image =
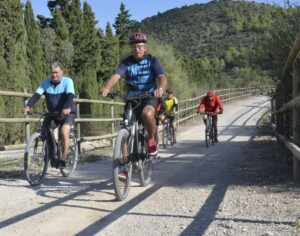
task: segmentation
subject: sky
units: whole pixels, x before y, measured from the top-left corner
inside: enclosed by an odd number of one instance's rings
[[[131,14],[131,19],[134,20],[140,21],[147,17],[155,15],[159,12],[162,13],[170,9],[177,8],[187,5],[187,6],[195,4],[205,3],[210,2],[207,0],[86,0],[88,4],[92,7],[95,17],[98,22],[98,27],[105,31],[106,24],[108,22],[112,25],[114,22],[117,15],[120,11],[121,2],[124,2],[126,10],[129,10],[129,14]],[[35,15],[43,15],[49,18],[50,14],[49,10],[47,7],[47,0],[31,0],[32,5]],[[257,0],[254,2],[264,2],[270,4],[274,3],[274,1],[279,2],[283,2],[283,0]],[[26,3],[27,0],[21,0],[22,3]]]

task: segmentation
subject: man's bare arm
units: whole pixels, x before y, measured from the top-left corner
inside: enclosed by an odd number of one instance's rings
[[[105,84],[100,90],[100,92],[101,96],[106,97],[107,95],[110,91],[113,86],[118,82],[121,77],[119,74],[113,74],[105,83]]]
[[[157,97],[161,97],[166,89],[167,87],[167,79],[165,75],[163,74],[159,76],[158,79],[157,87],[155,91],[154,92],[154,96]]]

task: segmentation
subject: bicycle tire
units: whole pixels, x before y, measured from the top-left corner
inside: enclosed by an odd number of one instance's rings
[[[162,136],[162,140],[163,148],[166,148],[168,144],[168,133],[167,129],[168,127],[164,125],[163,127]]]
[[[169,129],[169,137],[170,143],[173,147],[174,144],[174,141],[173,130],[171,126]]]
[[[175,131],[174,133],[172,129],[172,133],[173,144],[176,144],[177,142],[176,133]]]
[[[209,125],[208,125],[205,130],[205,139],[206,147],[209,148],[210,146],[210,131],[209,131],[210,129]]]
[[[120,201],[125,199],[128,195],[130,187],[131,180],[132,174],[132,163],[128,160],[130,153],[130,148],[131,142],[129,134],[129,131],[126,129],[121,129],[118,134],[117,138],[116,139],[113,157],[113,179],[114,189],[116,197],[116,199]],[[125,180],[121,180],[118,175],[122,172],[124,172],[126,177]],[[126,154],[128,154],[127,156],[126,158]]]
[[[215,144],[214,139],[214,130],[212,125],[210,131],[210,136],[211,144],[214,145]]]
[[[75,135],[71,130],[70,135],[70,142],[69,149],[66,162],[66,168],[60,170],[63,176],[66,177],[73,175],[74,172],[77,166],[78,158],[78,151],[77,140]]]
[[[37,132],[36,132],[31,135],[29,140],[25,148],[24,159],[24,168],[25,176],[30,185],[35,186],[41,184],[46,175],[47,170],[48,168],[49,152],[46,140],[42,139],[41,133]]]
[[[153,167],[153,163],[152,159],[148,156],[147,146],[146,139],[147,141],[147,136],[145,133],[142,138],[141,136],[138,143],[139,161],[139,163],[138,161],[140,171],[139,172],[141,182],[141,186],[145,186],[149,184],[151,180],[152,173]]]

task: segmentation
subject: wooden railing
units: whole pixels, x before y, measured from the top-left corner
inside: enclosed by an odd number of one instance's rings
[[[283,70],[281,74],[281,81],[276,90],[276,92],[273,98],[272,106],[273,108],[273,121],[274,125],[275,133],[278,138],[283,144],[283,157],[287,160],[291,157],[293,161],[293,180],[300,179],[300,108],[300,61],[299,57],[300,51],[300,34],[295,41],[285,65]]]
[[[80,143],[87,141],[95,140],[108,139],[112,142],[113,138],[115,138],[119,129],[119,122],[121,121],[120,114],[116,114],[116,109],[119,113],[122,111],[124,104],[123,102],[119,102],[104,100],[93,100],[76,98],[75,100],[77,107],[77,117],[75,120],[77,131],[78,139]],[[268,90],[273,88],[271,87],[265,87],[261,88],[233,88],[214,90],[221,98],[222,102],[226,103],[231,102],[238,99],[243,99],[247,97],[259,94],[263,91]],[[189,99],[181,100],[179,98],[179,111],[177,114],[177,122],[179,126],[184,124],[189,120],[194,118],[197,114],[196,113],[198,105],[201,100],[205,94],[202,94],[197,97]],[[100,114],[100,118],[86,118],[81,117],[80,112],[80,105],[81,103],[97,104],[101,104],[105,106],[110,106],[109,118],[101,118],[105,116]],[[32,118],[16,118],[12,117],[10,118],[0,118],[0,123],[6,123],[4,124],[15,123],[24,123],[25,127],[26,141],[30,135],[30,124],[40,122],[40,119]],[[110,130],[105,132],[106,133],[100,132],[95,135],[82,135],[83,131],[82,124],[87,123],[94,123],[96,122],[103,124],[106,128],[110,125]],[[9,96],[20,97],[25,100],[33,95],[31,94],[16,92],[0,91],[0,96]],[[16,147],[20,148],[20,145],[6,145],[5,149]]]

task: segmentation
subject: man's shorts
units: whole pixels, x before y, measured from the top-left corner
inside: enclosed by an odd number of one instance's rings
[[[149,105],[152,106],[155,111],[158,104],[158,99],[156,98],[143,98],[143,99],[135,101],[127,101],[125,107],[125,114],[129,103],[131,103],[131,105],[134,110],[135,117],[138,119],[142,118],[141,117],[142,110],[143,110],[145,106]]]
[[[43,129],[44,129],[48,130],[49,128],[54,129],[59,125],[62,126],[66,124],[70,125],[72,127],[74,124],[74,122],[76,114],[72,113],[69,114],[65,116],[47,117],[46,116],[43,122]]]

